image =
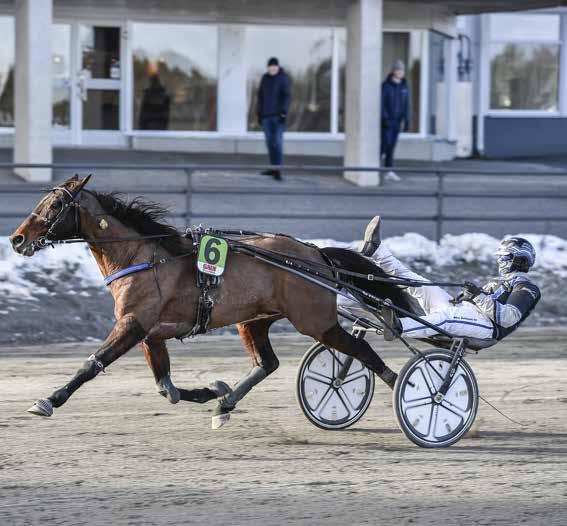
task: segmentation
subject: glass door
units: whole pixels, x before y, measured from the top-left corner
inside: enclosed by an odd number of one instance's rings
[[[52,31],[54,45],[53,56],[53,121],[55,142],[79,145],[103,146],[126,145],[126,137],[121,131],[123,101],[122,48],[122,28],[117,26],[93,25],[82,23],[53,24]]]

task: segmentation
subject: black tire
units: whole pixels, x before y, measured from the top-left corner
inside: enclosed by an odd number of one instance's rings
[[[448,447],[460,440],[473,424],[478,410],[479,396],[478,386],[474,373],[466,361],[462,360],[444,400],[439,404],[435,403],[433,396],[450,364],[453,355],[448,351],[441,349],[431,349],[411,358],[401,370],[393,393],[393,405],[399,427],[412,442],[421,447],[428,448],[439,448]]]
[[[296,395],[299,405],[307,419],[317,427],[327,430],[338,430],[345,429],[353,425],[364,415],[372,400],[375,386],[373,372],[361,364],[358,360],[354,360],[342,386],[334,387],[331,385],[336,378],[339,363],[344,363],[345,355],[337,351],[329,349],[321,343],[316,343],[307,350],[300,363],[296,377]],[[322,372],[329,371],[326,376],[316,373],[316,364]],[[313,394],[319,388],[324,391],[322,395],[317,392]],[[313,395],[319,401],[313,402]]]

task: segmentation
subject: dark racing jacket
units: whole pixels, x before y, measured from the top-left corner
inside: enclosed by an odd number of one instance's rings
[[[391,73],[382,84],[381,107],[381,112],[382,126],[385,127],[399,126],[402,121],[407,125],[409,122],[409,92],[407,82],[405,78],[398,83],[394,82]]]
[[[490,282],[483,288],[483,292],[471,301],[489,318],[495,323],[495,339],[501,340],[518,328],[525,319],[529,316],[542,296],[538,287],[529,279],[525,273],[516,273],[504,282]]]
[[[263,75],[258,89],[257,98],[257,114],[259,119],[266,117],[284,115],[288,113],[291,100],[291,83],[289,78],[283,68],[280,68],[278,73],[272,76],[267,73]]]

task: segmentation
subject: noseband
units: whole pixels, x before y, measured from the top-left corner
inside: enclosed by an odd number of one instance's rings
[[[34,212],[30,214],[44,222],[48,227],[46,234],[38,238],[34,243],[38,248],[43,248],[52,243],[57,225],[63,221],[67,216],[70,210],[74,208],[74,228],[75,232],[71,238],[76,238],[80,237],[81,226],[80,221],[80,197],[82,189],[75,195],[65,187],[54,187],[50,192],[61,192],[59,199],[61,205],[61,209],[53,219],[50,219]]]

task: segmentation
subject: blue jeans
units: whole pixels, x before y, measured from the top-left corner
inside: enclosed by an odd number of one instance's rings
[[[285,129],[285,124],[281,123],[279,116],[270,116],[262,118],[262,127],[264,132],[266,144],[268,151],[271,165],[282,165],[283,149],[283,133]]]
[[[400,131],[400,122],[390,122],[389,127],[382,127],[381,140],[381,157],[385,157],[384,167],[393,167],[393,160],[394,152]]]

